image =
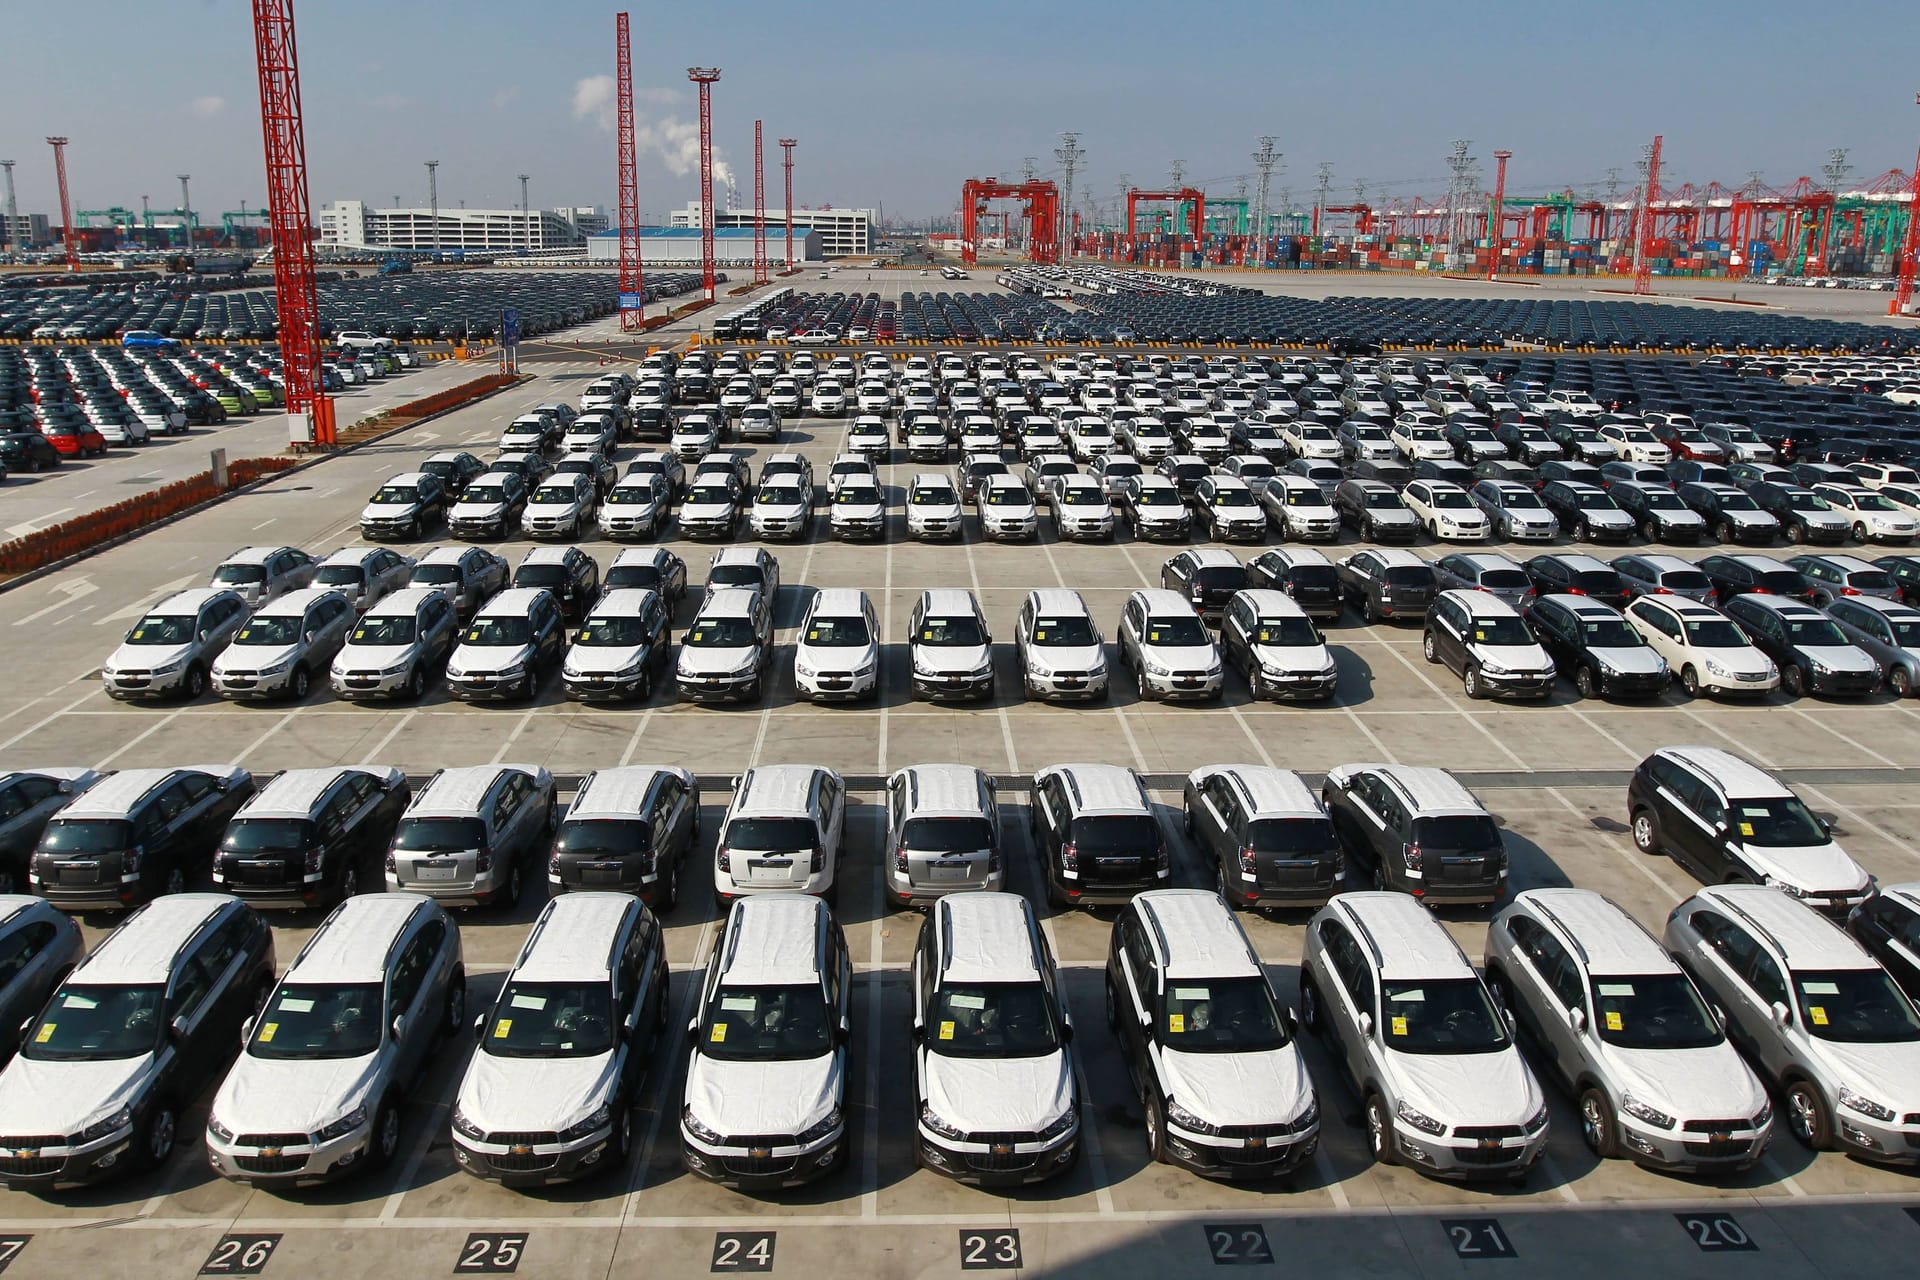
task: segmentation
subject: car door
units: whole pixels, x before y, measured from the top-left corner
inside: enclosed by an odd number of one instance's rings
[[[1548,652],[1561,674],[1567,674],[1578,665],[1577,638],[1577,622],[1558,606],[1550,602],[1540,602],[1527,613],[1537,639]]]
[[[1674,766],[1672,783],[1664,782],[1661,789],[1673,794],[1672,821],[1663,821],[1661,832],[1663,841],[1670,849],[1676,849],[1707,883],[1716,883],[1744,869],[1732,861],[1727,850],[1728,811],[1725,803],[1711,783],[1682,766]]]
[[[1463,674],[1469,659],[1468,644],[1465,629],[1469,624],[1465,610],[1455,600],[1440,600],[1432,612],[1432,622],[1429,629],[1434,639],[1434,654],[1457,675]]]
[[[1389,796],[1377,777],[1369,772],[1357,775],[1347,792],[1349,799],[1349,826],[1356,851],[1385,878],[1384,856],[1391,836],[1388,811]]]
[[[382,1034],[391,1041],[393,1078],[400,1081],[414,1081],[423,1070],[426,1051],[433,1038],[434,1021],[428,1001],[433,957],[444,937],[444,926],[439,919],[429,919],[403,945],[387,982],[386,1024]],[[401,1030],[396,1038],[393,1031],[396,1022]]]
[[[1570,1019],[1576,1010],[1583,1020],[1588,1014],[1585,985],[1580,968],[1566,948],[1546,929],[1533,925],[1519,947],[1525,960],[1523,979],[1530,989],[1524,1001],[1533,1016],[1534,1039],[1556,1074],[1569,1083],[1577,1079],[1583,1066],[1583,1039],[1574,1032]],[[1516,940],[1523,935],[1516,929]]]
[[[1148,1046],[1152,1035],[1153,997],[1157,976],[1135,912],[1130,909],[1122,912],[1115,933],[1115,966],[1119,974],[1116,990],[1115,1031],[1136,1090],[1144,1088],[1153,1077],[1148,1062]]]
[[[214,997],[218,980],[227,966],[214,967],[212,949],[217,930],[176,958],[161,1022],[163,1042],[172,1049],[171,1060],[162,1070],[172,1083],[164,1086],[187,1098],[197,1096],[220,1064],[237,1037],[231,1034],[214,1037],[220,1029]]]
[[[1357,941],[1342,923],[1324,919],[1319,926],[1324,952],[1335,975],[1334,990],[1322,992],[1323,998],[1338,1002],[1327,1021],[1335,1043],[1336,1059],[1355,1091],[1365,1091],[1375,1060],[1374,1039],[1380,1028],[1362,1025],[1363,1016],[1369,1025],[1377,1018],[1377,985],[1372,971]]]

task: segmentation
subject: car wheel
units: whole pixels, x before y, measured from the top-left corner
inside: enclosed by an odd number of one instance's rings
[[[1806,695],[1808,684],[1806,670],[1797,664],[1788,664],[1782,672],[1783,684],[1790,695],[1797,698]]]
[[[1432,632],[1428,630],[1423,637],[1423,655],[1428,664],[1436,664],[1440,661],[1437,651],[1436,641]]]
[[[446,1000],[444,1020],[444,1029],[446,1034],[451,1036],[459,1033],[465,1021],[464,1015],[466,992],[464,978],[457,974],[450,983]]]
[[[678,879],[680,866],[677,860],[668,867],[665,883],[659,895],[659,914],[664,915],[669,914],[677,907],[679,894]]]
[[[1309,1031],[1317,1034],[1323,1029],[1319,995],[1316,983],[1312,977],[1303,974],[1300,984],[1301,1018],[1303,1026]]]
[[[383,1100],[375,1115],[372,1142],[374,1163],[382,1168],[390,1163],[397,1153],[400,1143],[400,1118],[398,1110],[389,1102]]]
[[[1375,599],[1369,593],[1364,599],[1362,605],[1362,615],[1365,622],[1370,625],[1378,624],[1381,620]]]
[[[1855,540],[1863,544],[1868,541],[1868,534],[1864,523],[1857,523],[1853,526],[1852,535]]]
[[[1683,666],[1681,673],[1681,685],[1689,697],[1696,697],[1700,695],[1701,685],[1698,673],[1691,664]]]
[[[1143,1096],[1143,1107],[1147,1157],[1151,1163],[1161,1163],[1165,1157],[1165,1121],[1164,1105],[1159,1097],[1150,1089]]]
[[[310,676],[305,666],[296,666],[289,680],[288,690],[290,699],[296,702],[302,701],[307,697],[310,687]]]
[[[1389,1166],[1397,1163],[1391,1117],[1387,1111],[1384,1100],[1377,1092],[1368,1095],[1365,1105],[1365,1122],[1369,1151],[1376,1163]]]
[[[1488,973],[1487,982],[1489,993],[1502,1016],[1511,1011],[1513,1004],[1510,987],[1503,973],[1496,970]]]
[[[1583,542],[1592,542],[1592,531],[1590,521],[1582,517],[1578,523],[1576,529],[1576,537]]]
[[[1137,697],[1140,702],[1147,702],[1152,700],[1151,689],[1143,665],[1135,665],[1136,692]]]
[[[161,891],[162,895],[175,895],[185,892],[186,882],[184,871],[180,866],[175,865],[166,872]]]
[[[503,913],[509,913],[518,905],[524,886],[522,860],[516,857],[511,860],[508,871],[506,884],[503,891],[496,891],[497,895],[492,904]]]
[[[624,1099],[619,1104],[619,1110],[614,1129],[612,1160],[607,1163],[609,1168],[620,1168],[624,1166],[631,1152],[632,1136],[632,1114]]]
[[[338,888],[339,896],[343,901],[358,896],[361,888],[359,867],[352,860],[348,860],[343,867]]]
[[[1734,542],[1734,536],[1731,523],[1727,521],[1721,521],[1714,529],[1716,538],[1722,543],[1730,544]]]
[[[1788,542],[1796,545],[1805,543],[1806,535],[1804,527],[1796,522],[1788,525],[1786,532]]]
[[[1579,1107],[1582,1136],[1593,1155],[1603,1160],[1613,1158],[1617,1153],[1617,1138],[1612,1107],[1603,1091],[1596,1087],[1589,1087],[1580,1096]]]
[[[1630,822],[1631,834],[1636,848],[1642,853],[1648,855],[1658,855],[1660,851],[1660,843],[1657,823],[1652,811],[1645,809],[1639,809],[1632,814]]]
[[[172,1154],[177,1136],[177,1115],[169,1104],[163,1101],[157,1103],[141,1127],[139,1142],[140,1155],[148,1168],[157,1168],[165,1164]]]
[[[416,701],[424,697],[425,687],[425,676],[423,670],[416,665],[409,673],[404,689],[404,697],[410,701]]]
[[[521,697],[529,701],[537,697],[539,684],[537,659],[530,663],[524,675],[521,691]]]
[[[1479,700],[1485,697],[1485,692],[1479,667],[1475,665],[1468,665],[1463,677],[1463,688],[1466,696],[1470,699]]]
[[[1577,691],[1583,699],[1596,697],[1599,692],[1599,682],[1591,667],[1581,666],[1575,674],[1575,683]]]
[[[1896,695],[1902,698],[1912,697],[1914,691],[1914,684],[1912,674],[1903,666],[1895,666],[1890,677],[1890,684]]]
[[[1649,542],[1657,541],[1658,528],[1654,520],[1647,520],[1640,525],[1640,533],[1643,539]]]
[[[186,700],[193,701],[204,695],[207,687],[207,672],[203,666],[196,664],[189,668],[184,678],[183,687]]]
[[[1828,1150],[1832,1145],[1832,1126],[1826,1105],[1817,1088],[1809,1082],[1801,1080],[1789,1087],[1785,1101],[1788,1124],[1797,1141],[1812,1151]]]

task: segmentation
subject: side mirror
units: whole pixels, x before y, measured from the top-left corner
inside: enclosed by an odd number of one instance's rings
[[[1062,1025],[1061,1037],[1063,1044],[1071,1044],[1074,1038],[1075,1032],[1074,1026],[1071,1022],[1067,1022]]]
[[[1588,1021],[1584,1010],[1579,1008],[1568,1009],[1568,1024],[1574,1035],[1585,1035],[1588,1029]]]
[[[1517,1035],[1517,1020],[1511,1009],[1501,1007],[1500,1014],[1510,1036]]]
[[[485,1013],[476,1015],[472,1023],[472,1031],[476,1038],[480,1038],[483,1035],[487,1017]]]
[[[1358,1016],[1358,1027],[1362,1036],[1370,1038],[1374,1032],[1374,1021],[1370,1012],[1361,1012]]]
[[[917,1020],[911,1028],[910,1036],[911,1042],[917,1046],[924,1045],[926,1037],[925,1024]]]
[[[190,1028],[189,1022],[185,1016],[176,1016],[169,1025],[169,1032],[172,1039],[177,1042],[183,1041],[187,1039]]]
[[[257,1020],[256,1016],[250,1016],[244,1020],[241,1029],[241,1040],[243,1047],[251,1040]]]
[[[1789,1025],[1790,1013],[1786,1005],[1776,1001],[1770,1007],[1769,1014],[1774,1027],[1783,1029]]]
[[[390,1025],[391,1034],[395,1040],[402,1039],[406,1023],[404,1015],[394,1017]]]
[[[693,1040],[697,1035],[699,1028],[699,1020],[697,1016],[687,1022],[685,1030],[685,1034],[689,1041]]]
[[[23,1042],[27,1039],[29,1033],[37,1020],[35,1017],[27,1017],[20,1025],[18,1029],[18,1039]]]

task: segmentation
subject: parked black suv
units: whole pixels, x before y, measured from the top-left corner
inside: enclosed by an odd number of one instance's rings
[[[1224,897],[1236,908],[1247,909],[1256,905],[1288,909],[1313,909],[1324,905],[1338,891],[1345,867],[1334,826],[1308,786],[1292,771],[1249,765],[1223,765],[1196,770],[1189,775],[1183,794],[1184,824],[1207,864],[1217,867]]]
[[[1533,557],[1522,565],[1538,595],[1563,594],[1590,596],[1617,608],[1624,608],[1629,599],[1629,592],[1617,571],[1598,558],[1576,553],[1552,553]]]
[[[1753,592],[1779,595],[1811,604],[1813,599],[1813,588],[1799,572],[1769,557],[1750,554],[1718,554],[1701,558],[1696,567],[1707,576],[1716,593],[1716,599],[1723,604],[1739,594]]]
[[[1388,549],[1362,550],[1336,564],[1343,599],[1356,606],[1368,624],[1390,619],[1422,620],[1439,588],[1431,565],[1410,551]]]
[[[213,862],[213,881],[251,905],[304,908],[337,903],[381,882],[381,863],[412,793],[399,769],[317,768],[284,771],[253,795],[228,824]]]
[[[231,817],[255,791],[251,773],[238,766],[127,769],[104,780],[73,800],[47,823],[30,866],[39,892],[57,906],[71,910],[127,908],[152,898],[179,893],[208,865]]]
[[[1348,857],[1370,873],[1379,888],[1410,893],[1430,904],[1491,904],[1505,892],[1509,861],[1495,820],[1465,787],[1443,769],[1395,765],[1352,765],[1331,769],[1322,788],[1322,800]]]
[[[595,559],[577,546],[533,548],[527,552],[516,569],[510,586],[516,588],[542,588],[551,593],[560,605],[564,619],[570,623],[577,623],[585,619],[601,592],[601,572]]]
[[[1124,767],[1101,764],[1070,764],[1048,768],[1035,776],[1029,810],[1030,831],[1042,869],[1048,903],[1056,907],[1124,902],[1143,890],[1171,887],[1170,853],[1155,817],[1153,806],[1138,776]]]

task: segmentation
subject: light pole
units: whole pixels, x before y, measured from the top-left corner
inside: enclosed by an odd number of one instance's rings
[[[529,254],[532,249],[532,229],[529,216],[528,189],[529,175],[522,173],[517,176],[521,187],[522,197],[522,224],[523,250]]]
[[[436,253],[439,248],[439,233],[437,191],[437,159],[425,162],[429,180],[431,236],[430,246]]]

